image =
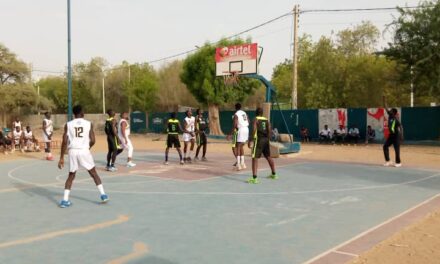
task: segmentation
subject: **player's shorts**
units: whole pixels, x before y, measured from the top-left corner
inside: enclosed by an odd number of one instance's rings
[[[120,145],[119,147],[118,141],[116,137],[117,136],[107,136],[108,149],[110,153],[111,152],[116,151],[122,147]]]
[[[73,173],[74,172],[78,170],[80,166],[84,168],[88,171],[94,168],[95,166],[94,160],[92,155],[89,149],[70,149],[69,152],[69,172]]]
[[[270,142],[268,138],[263,138],[256,138],[254,144],[252,151],[252,158],[261,158],[261,156],[263,153],[264,157],[270,157]]]
[[[232,148],[235,148],[237,144],[237,133],[238,135],[237,131],[234,131],[232,134]]]
[[[248,141],[249,137],[249,128],[247,127],[240,127],[237,134],[237,142],[240,143],[246,143]]]
[[[167,141],[167,147],[169,148],[174,148],[172,147],[179,148],[181,147],[180,143],[179,136],[178,134],[168,134]]]
[[[196,139],[197,145],[206,145],[207,143],[207,137],[205,133],[200,133],[196,135]]]
[[[183,133],[183,140],[184,142],[188,142],[194,139],[194,135],[193,137],[190,133]]]
[[[43,134],[43,142],[48,143],[52,142],[51,141],[51,138],[50,140],[44,132]]]

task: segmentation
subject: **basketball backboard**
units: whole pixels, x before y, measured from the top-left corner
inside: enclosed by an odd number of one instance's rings
[[[217,48],[215,57],[216,63],[216,76],[228,76],[234,74],[242,75],[245,74],[257,74],[258,70],[258,44],[256,43],[247,44],[243,44]]]

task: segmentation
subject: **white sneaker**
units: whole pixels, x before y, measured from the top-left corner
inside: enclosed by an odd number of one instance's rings
[[[388,167],[394,165],[392,163],[388,161],[389,162],[387,162],[382,166]]]
[[[169,165],[169,163],[170,162],[166,161],[165,160],[164,165]]]
[[[238,164],[237,163],[236,168],[237,171],[241,171],[243,169],[241,165],[242,164]]]
[[[246,163],[242,163],[241,166],[242,169],[247,169],[246,165],[244,164]]]
[[[129,168],[137,166],[136,165],[136,164],[130,161],[131,162],[128,162],[126,166]]]
[[[398,168],[402,167],[402,164],[401,163],[397,163],[394,165],[397,169]]]

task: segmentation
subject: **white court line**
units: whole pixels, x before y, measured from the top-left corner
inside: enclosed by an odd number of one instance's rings
[[[330,253],[334,252],[338,253],[337,249],[347,245],[348,244],[356,240],[389,223],[416,209],[430,202],[439,197],[440,197],[440,193],[418,204],[391,218],[367,230],[348,240],[322,253],[303,263],[304,264],[310,264]]]
[[[346,255],[354,257],[359,257],[359,255],[346,252],[342,251],[341,251],[336,250],[332,252],[340,254],[345,255]]]

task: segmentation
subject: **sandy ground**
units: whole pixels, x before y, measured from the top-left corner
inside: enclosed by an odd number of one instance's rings
[[[374,264],[380,263],[393,264],[420,264],[440,263],[440,212],[435,212],[419,222],[396,234],[387,240],[381,243],[351,262],[351,263]],[[300,159],[318,161],[349,162],[369,164],[380,164],[384,163],[381,145],[335,146],[329,145],[303,144],[301,152],[282,157],[287,158]],[[426,168],[440,170],[440,147],[414,146],[403,146],[401,152],[403,166],[421,168]],[[165,135],[133,135],[132,140],[136,150],[149,151],[164,151]],[[231,153],[231,147],[228,142],[221,140],[211,140],[208,146],[208,160],[209,158],[209,153]],[[0,161],[31,158],[32,159],[44,157],[44,153],[22,153],[17,152],[7,155],[0,154]],[[97,135],[97,143],[92,150],[95,152],[106,152],[107,148],[106,140],[104,135]],[[54,138],[60,140],[61,134],[56,134]],[[59,149],[53,151],[58,156]],[[250,154],[248,148],[245,153]],[[391,150],[391,155],[393,158],[393,150]]]

